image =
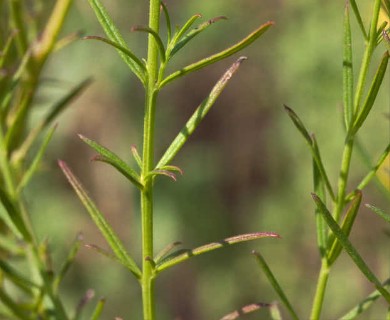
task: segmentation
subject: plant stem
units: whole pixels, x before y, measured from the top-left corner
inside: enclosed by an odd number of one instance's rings
[[[141,195],[142,235],[142,269],[143,269],[141,282],[142,290],[144,320],[153,320],[155,317],[154,288],[154,277],[153,266],[150,260],[153,258],[153,178],[147,178],[148,173],[153,170],[154,160],[154,135],[155,111],[157,95],[156,84],[158,72],[158,47],[153,36],[149,34],[148,43],[148,61],[147,65],[148,75],[145,102],[143,149],[142,177],[144,185]],[[159,33],[160,4],[160,0],[151,0],[149,10],[149,28]]]
[[[323,304],[325,293],[326,288],[329,275],[329,270],[330,272],[329,266],[325,258],[323,258],[319,275],[317,283],[316,292],[315,294],[310,317],[311,320],[315,320],[319,319],[321,312]]]

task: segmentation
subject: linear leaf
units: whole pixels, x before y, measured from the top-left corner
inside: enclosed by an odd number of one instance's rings
[[[389,53],[390,52],[386,51],[382,58],[381,62],[376,73],[365,101],[359,113],[356,117],[354,121],[351,134],[355,134],[358,131],[366,119],[375,101],[378,92],[380,88],[387,68],[389,57]]]
[[[283,290],[279,284],[276,278],[263,257],[261,254],[255,251],[252,251],[252,253],[255,257],[260,267],[265,274],[273,288],[289,312],[292,319],[298,320],[299,318],[296,313],[294,309]]]
[[[374,302],[380,297],[381,297],[381,294],[377,289],[370,294],[362,301],[355,307],[339,319],[340,320],[353,320],[365,311],[370,307],[371,307]],[[389,279],[382,285],[385,287],[389,287],[390,285],[390,279]]]
[[[0,300],[5,307],[17,318],[15,319],[26,320],[33,320],[32,318],[28,316],[25,312],[22,311],[22,309],[19,304],[18,304],[5,292],[3,287],[0,287]]]
[[[133,26],[131,29],[131,31],[138,31],[145,32],[151,35],[152,35],[155,40],[160,53],[161,59],[164,63],[166,61],[165,48],[162,40],[158,33],[152,29],[147,26],[143,26],[137,25],[139,26]]]
[[[49,143],[50,142],[55,130],[56,130],[56,126],[55,126],[49,130],[48,131],[40,147],[31,164],[25,172],[20,182],[17,187],[17,191],[18,193],[22,191],[26,186],[27,185],[38,168],[42,159],[42,158],[46,151]]]
[[[387,222],[390,223],[390,214],[389,214],[378,208],[372,205],[368,204],[364,205],[375,213],[381,217]]]
[[[263,308],[269,308],[273,305],[269,303],[253,303],[255,304],[250,304],[245,306],[226,315],[219,320],[235,320],[239,318],[244,315],[257,311]]]
[[[355,0],[349,0],[350,3],[356,18],[359,26],[363,35],[365,40],[368,40],[368,35],[365,29],[363,21],[361,17],[360,12],[358,8],[357,4]]]
[[[360,207],[362,197],[362,193],[359,189],[356,193],[354,198],[346,213],[343,221],[341,225],[341,229],[346,236],[349,237],[351,230],[357,214]],[[332,242],[328,256],[328,264],[331,265],[336,261],[342,250],[342,247],[339,241],[335,237],[333,233],[330,239]]]
[[[286,105],[284,105],[285,110],[291,119],[298,130],[302,135],[309,145],[312,145],[312,139],[309,133],[301,120],[298,116],[291,108]]]
[[[316,226],[317,242],[319,250],[321,257],[324,257],[326,253],[326,249],[327,237],[328,229],[326,223],[316,207],[315,213],[316,219]],[[313,178],[314,192],[320,196],[320,198],[325,200],[326,198],[325,186],[321,175],[317,165],[314,159],[312,159],[313,174]]]
[[[169,46],[175,46],[176,44],[184,35],[190,28],[194,23],[196,20],[202,17],[200,14],[196,14],[191,17],[188,20],[183,26],[183,27],[176,32]]]
[[[163,258],[164,258],[176,247],[182,244],[179,240],[168,245],[164,248],[155,256],[154,260],[157,265]]]
[[[328,225],[345,250],[360,270],[366,277],[370,282],[374,284],[377,289],[382,295],[387,302],[390,303],[390,294],[383,286],[369,268],[363,259],[348,239],[348,238],[334,219],[329,211],[318,196],[314,194],[311,194],[315,202]]]
[[[209,20],[208,21],[201,24],[197,27],[188,32],[185,36],[177,42],[169,53],[169,58],[173,57],[177,52],[181,49],[192,39],[200,33],[216,22],[223,20],[226,20],[227,18],[223,16],[220,16]]]
[[[53,282],[53,290],[56,294],[58,292],[59,286],[74,261],[79,250],[82,242],[82,238],[83,238],[81,234],[79,234],[76,239],[73,243],[65,260],[60,269]]]
[[[352,47],[352,42],[350,21],[349,8],[349,4],[348,1],[345,7],[344,20],[344,34],[343,73],[343,94],[344,114],[344,118],[345,126],[348,132],[353,116],[353,70]]]
[[[362,180],[362,181],[358,184],[357,189],[361,190],[365,188],[371,180],[376,174],[378,170],[386,159],[387,157],[390,153],[390,143],[389,143],[386,148],[384,152],[381,155],[376,163],[369,172]],[[350,196],[349,194],[346,198],[348,199]]]
[[[4,261],[5,260],[0,260],[0,269],[5,277],[8,279],[15,285],[24,291],[28,293],[32,293],[34,288],[35,289],[40,288],[38,287],[40,286],[33,282],[28,279],[22,274]]]
[[[90,318],[90,320],[96,320],[100,319],[100,317],[102,313],[104,305],[106,300],[103,298],[99,300]]]
[[[166,5],[163,1],[161,1],[161,5],[162,11],[164,14],[166,23],[167,31],[167,35],[168,43],[169,43],[171,39],[172,33],[171,21],[168,9]]]
[[[80,139],[90,146],[101,155],[94,158],[94,160],[101,161],[107,163],[111,165],[115,168],[121,173],[135,185],[142,190],[143,186],[141,182],[139,175],[120,158],[116,154],[92,140],[87,138],[83,135],[79,134]]]
[[[8,194],[0,187],[0,201],[3,205],[8,214],[8,216],[12,222],[13,224],[23,237],[28,242],[32,240],[32,239],[31,235],[26,226],[23,220],[22,215],[20,211],[10,198]]]
[[[273,21],[269,21],[261,26],[242,40],[236,44],[216,54],[210,56],[206,58],[194,63],[187,66],[175,72],[168,76],[159,84],[159,88],[161,88],[170,82],[179,77],[202,68],[209,65],[226,58],[240,51],[251,44],[271,27],[274,23]]]
[[[192,257],[211,251],[225,247],[234,244],[242,242],[254,240],[262,238],[281,238],[278,234],[270,232],[258,232],[252,233],[244,234],[227,238],[217,242],[213,242],[193,249],[187,249],[179,250],[175,252],[168,256],[156,265],[156,272],[160,272],[175,265],[187,260]]]
[[[225,73],[214,86],[209,95],[198,107],[168,148],[160,160],[156,167],[158,169],[169,164],[185,143],[209,111],[233,75],[238,69],[240,65],[246,58],[241,56]]]
[[[335,196],[328,177],[325,168],[323,164],[318,145],[316,139],[314,135],[310,135],[303,123],[296,113],[288,106],[284,105],[285,110],[293,122],[296,127],[308,144],[314,160],[317,166],[318,172],[319,172],[331,198],[334,200]]]
[[[75,191],[90,215],[92,219],[121,263],[125,266],[139,279],[141,276],[141,272],[139,268],[134,261],[129,255],[124,247],[122,243],[113,230],[102,214],[98,209],[81,184],[69,168],[64,161],[59,160],[58,162],[60,167],[71,185]]]
[[[99,0],[88,0],[106,34],[110,40],[119,45],[120,47],[125,48],[130,51],[127,45],[119,31],[103,5]],[[145,84],[146,78],[145,74],[143,70],[135,60],[129,56],[118,49],[117,51],[126,64],[127,64],[134,74],[140,79],[143,84]]]

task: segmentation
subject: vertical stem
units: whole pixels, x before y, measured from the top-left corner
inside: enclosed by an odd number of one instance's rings
[[[328,279],[329,275],[329,267],[325,257],[322,260],[321,268],[318,279],[317,284],[316,291],[312,307],[310,318],[312,320],[318,320],[320,317],[322,308]]]
[[[153,258],[153,178],[147,177],[148,173],[153,170],[154,162],[154,134],[155,112],[157,93],[155,86],[157,80],[158,68],[158,48],[153,36],[149,35],[148,42],[148,63],[147,61],[148,77],[147,86],[146,90],[144,124],[142,177],[145,186],[141,193],[142,237],[142,256],[143,260],[142,265],[143,270],[141,282],[142,290],[144,320],[151,320],[155,319],[154,282],[153,265],[149,259]],[[156,32],[159,33],[160,4],[160,0],[150,0],[149,15],[149,27]]]

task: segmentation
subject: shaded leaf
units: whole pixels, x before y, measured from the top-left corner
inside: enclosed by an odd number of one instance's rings
[[[345,250],[360,270],[366,277],[370,282],[374,284],[377,289],[382,295],[389,304],[390,302],[390,293],[384,288],[380,282],[372,272],[354,247],[348,239],[337,223],[333,218],[331,214],[318,196],[314,194],[311,194],[314,200],[325,220],[328,225]]]
[[[279,297],[287,309],[292,319],[294,319],[298,320],[299,318],[296,313],[294,309],[283,290],[279,284],[276,278],[263,257],[261,254],[255,251],[252,251],[252,253],[255,257],[260,267],[265,274],[268,280]]]
[[[352,227],[359,209],[362,197],[362,193],[359,189],[355,192],[355,196],[345,215],[344,219],[341,225],[341,229],[347,238],[349,237]],[[335,237],[333,233],[330,238],[331,244],[329,247],[330,249],[328,256],[328,264],[331,265],[333,264],[341,253],[342,247],[339,241]]]
[[[161,7],[165,17],[166,25],[167,29],[167,33],[168,43],[170,42],[172,34],[172,30],[170,17],[168,9],[164,1],[161,1]]]
[[[356,18],[359,26],[363,35],[365,40],[368,40],[368,35],[365,29],[363,21],[360,14],[360,11],[355,0],[349,0],[350,4],[352,8]]]
[[[375,290],[356,306],[338,320],[352,320],[359,316],[360,315],[369,308],[370,308],[375,301],[380,297],[381,297],[381,293],[377,290]],[[382,285],[385,287],[389,287],[390,283],[390,279],[389,279]]]
[[[56,126],[54,126],[54,127],[50,129],[46,135],[33,160],[31,164],[24,173],[22,178],[20,182],[17,187],[17,191],[18,193],[22,191],[26,186],[27,185],[38,168],[41,162],[42,158],[46,151],[49,143],[50,142],[55,130],[56,130]]]
[[[23,220],[22,215],[20,211],[10,198],[8,194],[0,187],[0,201],[3,205],[9,217],[13,224],[23,237],[25,241],[30,242],[32,239],[31,235],[26,226]]]
[[[59,160],[58,162],[60,167],[71,185],[76,192],[85,207],[98,228],[117,257],[122,264],[126,267],[134,274],[136,278],[141,278],[141,272],[139,268],[134,261],[129,255],[124,247],[122,243],[106,220],[101,212],[97,208],[84,189],[81,184],[73,174],[64,161]]]
[[[258,232],[252,233],[244,234],[227,238],[217,242],[213,242],[193,249],[185,249],[177,251],[173,253],[167,257],[157,264],[156,268],[156,272],[160,272],[177,264],[189,259],[190,258],[201,254],[228,246],[234,244],[242,242],[254,240],[262,238],[281,238],[278,234],[270,232]]]

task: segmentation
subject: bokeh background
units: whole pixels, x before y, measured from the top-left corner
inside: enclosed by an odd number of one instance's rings
[[[192,14],[201,13],[204,20],[223,14],[230,19],[214,25],[199,36],[176,56],[170,70],[174,70],[233,44],[264,22],[271,20],[277,22],[265,35],[243,52],[248,58],[204,121],[174,161],[186,173],[175,183],[165,177],[157,180],[155,196],[155,245],[157,250],[174,241],[181,241],[189,248],[236,234],[259,231],[275,231],[283,237],[279,240],[265,239],[243,244],[192,259],[161,274],[156,283],[158,295],[158,319],[216,319],[248,303],[276,301],[277,297],[250,253],[253,249],[262,253],[302,318],[308,317],[319,267],[319,257],[316,245],[314,206],[310,196],[312,185],[310,152],[283,109],[285,103],[295,110],[310,130],[316,134],[332,184],[336,184],[343,144],[342,115],[342,30],[344,1],[285,0],[214,0],[180,1],[166,0],[174,25],[182,25]],[[94,83],[59,120],[58,128],[43,167],[26,196],[33,209],[35,224],[42,239],[47,238],[51,244],[55,261],[61,261],[78,232],[83,233],[85,243],[107,246],[55,163],[60,158],[69,163],[138,261],[140,256],[139,200],[136,191],[118,173],[103,164],[89,162],[94,153],[75,135],[81,133],[97,141],[132,162],[130,146],[134,144],[141,150],[143,95],[140,85],[113,49],[95,41],[78,41],[53,55],[45,72],[45,79],[39,93],[37,113],[45,112],[52,102],[84,78],[93,77]],[[103,295],[107,299],[103,319],[141,319],[140,291],[137,283],[125,269],[93,251],[82,247],[61,291],[71,309],[90,287],[96,291],[96,298],[86,311]],[[187,76],[163,89],[158,107],[156,138],[158,158],[195,108],[208,94],[213,85],[237,56]],[[374,289],[344,253],[334,267],[325,301],[324,319],[333,319],[344,313]],[[363,206],[350,237],[380,279],[388,278],[390,269],[389,229],[382,220]],[[142,57],[146,56],[146,34],[130,32],[131,25],[147,24],[147,1],[113,0],[104,2],[133,50]],[[389,79],[388,75],[374,109],[362,131],[361,140],[372,162],[378,158],[389,140]],[[63,34],[80,30],[88,35],[104,35],[87,1],[76,0]],[[373,182],[366,188],[363,201],[388,210],[390,183],[386,175],[381,188]],[[367,167],[361,156],[354,154],[351,187],[365,175]],[[387,306],[380,301],[360,319],[379,319]],[[367,24],[372,1],[362,1],[358,2]],[[355,32],[356,64],[360,60],[363,47],[359,34]],[[249,315],[244,319],[268,319],[268,310]]]

